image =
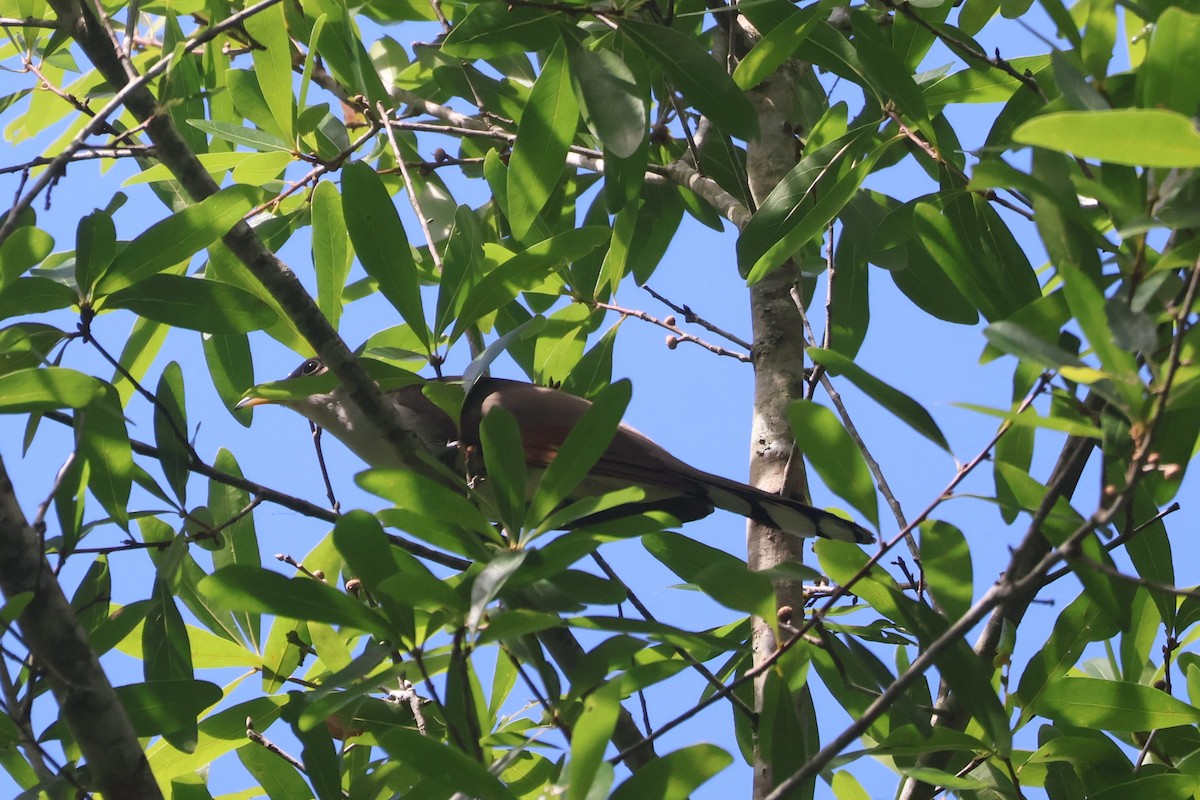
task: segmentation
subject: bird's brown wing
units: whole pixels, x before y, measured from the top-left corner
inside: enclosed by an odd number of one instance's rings
[[[556,456],[563,442],[592,404],[586,400],[557,390],[496,378],[485,378],[477,383],[464,404],[461,433],[466,444],[478,444],[478,426],[485,415],[496,408],[503,408],[514,416],[522,435],[527,462],[532,466],[545,468]],[[691,495],[704,494],[702,490],[690,476],[696,470],[673,456],[651,440],[627,425],[621,424],[607,449],[590,472],[592,476],[675,491]]]

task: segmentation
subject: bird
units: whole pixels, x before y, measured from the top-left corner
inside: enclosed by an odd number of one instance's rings
[[[665,511],[681,523],[701,519],[719,507],[779,531],[803,537],[819,537],[865,544],[874,541],[873,534],[852,521],[812,506],[695,468],[676,457],[635,429],[621,422],[610,444],[568,500],[576,500],[629,486],[641,487],[645,494],[641,500],[594,514],[571,523],[574,528],[649,511]],[[455,378],[420,380],[387,391],[404,427],[414,433],[437,460],[463,474],[464,451],[470,464],[481,464],[480,426],[484,417],[500,408],[512,415],[521,434],[527,468],[532,472],[544,470],[557,454],[562,442],[592,405],[591,401],[556,389],[504,378],[481,377],[470,386],[457,421],[422,391],[427,382],[455,382]],[[235,407],[242,408],[276,403],[297,412],[338,439],[372,468],[404,468],[410,466],[351,401],[341,387],[324,381],[311,395],[269,400],[252,388]],[[325,375],[329,369],[319,358],[308,358],[277,386],[284,387],[291,381]]]

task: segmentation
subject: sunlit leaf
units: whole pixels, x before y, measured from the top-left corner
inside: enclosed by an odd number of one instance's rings
[[[861,452],[846,430],[830,410],[811,401],[799,400],[789,406],[788,414],[796,440],[797,447],[810,461],[829,489],[845,499],[878,527],[879,522],[877,496],[871,475]]]
[[[662,800],[683,800],[709,779],[730,765],[734,758],[714,744],[697,744],[670,753],[651,762],[618,786],[611,796],[613,800],[653,797]]]
[[[96,282],[96,293],[104,296],[133,285],[171,266],[184,262],[222,236],[248,212],[259,196],[259,191],[253,187],[235,185],[224,189],[197,203],[151,226],[120,250]]]
[[[560,43],[551,51],[534,86],[519,125],[509,162],[507,215],[515,237],[523,240],[530,231],[537,216],[545,207],[564,169],[564,161],[578,125],[579,112],[566,56],[565,46]]]
[[[1015,142],[1038,146],[1084,158],[1122,165],[1154,167],[1200,167],[1200,135],[1188,117],[1173,111],[1158,109],[1120,109],[1107,111],[1062,111],[1036,117],[1023,124],[1012,133]]]
[[[161,680],[115,687],[116,692],[138,736],[146,737],[179,730],[190,724],[194,726],[197,718],[204,709],[219,702],[223,696],[220,687],[206,681],[186,680]]]
[[[692,103],[726,133],[744,139],[753,139],[758,134],[757,117],[744,93],[710,54],[687,35],[672,28],[624,17],[620,22],[620,30],[627,35],[656,63],[675,87]]]
[[[386,631],[379,618],[372,612],[348,596],[322,582],[307,578],[289,579],[277,573],[247,565],[231,565],[216,572],[201,581],[200,590],[219,605],[228,609],[273,614],[299,620],[309,619],[336,625],[346,625],[366,632]]]
[[[1081,727],[1117,731],[1139,731],[1200,723],[1200,709],[1183,702],[1156,687],[1124,681],[1082,677],[1063,677],[1049,685],[1038,697],[1033,709],[1040,715]]]
[[[856,365],[852,360],[833,350],[818,348],[810,348],[806,351],[815,362],[824,366],[834,375],[843,375],[878,403],[932,442],[949,452],[949,445],[937,424],[925,409],[909,396],[885,383]]]
[[[362,161],[350,163],[343,168],[343,209],[346,226],[356,254],[365,271],[378,282],[379,290],[398,311],[428,349],[429,335],[424,315],[416,264],[412,254],[407,236],[391,197],[375,170]]]
[[[67,368],[51,367],[21,369],[0,376],[0,413],[23,413],[61,408],[80,408],[86,406],[104,391],[104,385],[95,378]]]
[[[479,763],[453,747],[420,734],[413,730],[397,729],[381,735],[381,745],[394,755],[403,753],[405,761],[417,772],[428,779],[449,789],[456,790],[487,800],[510,800],[514,797],[509,788]]]
[[[237,287],[210,279],[187,278],[168,274],[161,274],[147,277],[128,287],[107,295],[105,305],[112,308],[126,308],[146,318],[176,327],[218,334],[237,334],[265,328],[276,322],[276,314],[268,305],[252,294]]]

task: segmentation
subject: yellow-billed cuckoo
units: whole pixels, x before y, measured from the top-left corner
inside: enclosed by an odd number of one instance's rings
[[[632,427],[620,424],[611,443],[570,499],[596,495],[624,486],[638,486],[645,491],[644,500],[577,521],[576,526],[635,513],[662,510],[682,522],[700,519],[718,507],[787,533],[866,543],[873,541],[873,535],[855,523],[811,506],[697,469],[681,461]],[[465,398],[458,423],[423,393],[421,382],[388,391],[406,428],[413,430],[436,458],[448,466],[459,463],[461,448],[477,453],[480,446],[479,426],[484,416],[500,407],[513,415],[521,433],[526,462],[531,470],[543,470],[556,455],[562,442],[591,406],[589,401],[557,390],[512,380],[484,377],[476,381]],[[393,448],[338,387],[296,398],[266,399],[260,396],[247,397],[238,404],[238,408],[274,403],[293,409],[333,435],[372,467],[407,467]],[[327,369],[319,359],[307,359],[288,377],[288,381],[323,375]]]

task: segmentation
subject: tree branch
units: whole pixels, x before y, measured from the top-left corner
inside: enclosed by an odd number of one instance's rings
[[[86,759],[96,786],[107,797],[151,800],[162,796],[140,744],[126,713],[91,647],[88,635],[79,623],[41,550],[41,539],[29,525],[20,508],[2,459],[0,459],[0,554],[0,589],[9,601],[26,594],[30,599],[17,618],[28,650],[44,672],[58,704],[61,716]]]

